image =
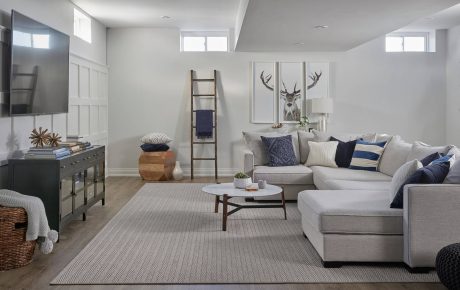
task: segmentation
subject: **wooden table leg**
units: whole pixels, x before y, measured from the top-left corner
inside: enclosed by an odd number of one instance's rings
[[[286,204],[285,201],[284,188],[281,193],[282,203],[282,208],[283,206],[285,220],[287,220]]]
[[[216,195],[215,200],[215,213],[218,213],[219,205],[219,199],[220,199],[218,195]]]
[[[229,195],[225,194],[223,196],[223,219],[222,230],[225,231],[226,231],[227,223],[227,211],[228,203],[227,205],[228,200],[228,196]]]

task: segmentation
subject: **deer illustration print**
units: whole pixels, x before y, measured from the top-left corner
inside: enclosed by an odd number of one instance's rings
[[[300,120],[301,114],[301,110],[298,105],[297,102],[301,97],[300,89],[297,90],[297,83],[295,83],[292,91],[288,91],[284,82],[282,80],[283,88],[280,92],[280,99],[284,101],[283,110],[284,121],[296,121]],[[322,72],[318,73],[314,72],[314,73],[308,77],[312,80],[311,84],[307,86],[307,90],[313,88],[318,82],[322,75]],[[269,82],[272,78],[271,74],[265,76],[262,70],[260,77],[263,84],[269,90],[273,91],[273,86],[269,86]]]

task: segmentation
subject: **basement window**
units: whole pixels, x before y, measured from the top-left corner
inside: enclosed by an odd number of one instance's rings
[[[186,52],[229,52],[228,36],[228,32],[218,32],[214,31],[210,32],[183,31],[181,34],[181,51]]]
[[[419,32],[421,33],[409,32],[406,33],[394,33],[386,35],[386,40],[385,44],[386,48],[386,52],[429,52],[429,33]]]
[[[86,15],[80,11],[74,8],[74,35],[80,38],[89,43],[91,43],[91,18]]]

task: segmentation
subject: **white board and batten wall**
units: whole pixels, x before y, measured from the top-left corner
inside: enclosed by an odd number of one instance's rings
[[[94,144],[107,146],[108,132],[108,125],[107,121],[108,115],[108,67],[71,54],[70,61],[69,88],[69,112],[67,116],[67,135],[77,135]]]

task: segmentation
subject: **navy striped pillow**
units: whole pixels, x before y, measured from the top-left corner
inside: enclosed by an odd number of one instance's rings
[[[378,171],[377,170],[380,160],[385,148],[386,142],[371,143],[366,141],[358,140],[356,144],[352,159],[349,168],[357,170]]]

